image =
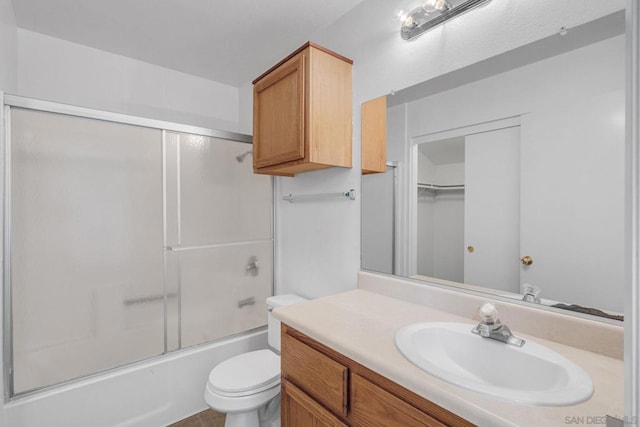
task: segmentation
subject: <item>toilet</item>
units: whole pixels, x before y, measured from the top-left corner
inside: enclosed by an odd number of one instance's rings
[[[268,312],[268,342],[271,349],[260,350],[244,353],[230,358],[222,362],[213,368],[209,375],[204,395],[206,403],[215,411],[226,413],[225,427],[280,427],[280,322],[272,316],[271,311],[276,307],[294,304],[307,300],[296,295],[289,294],[269,297],[266,301]]]

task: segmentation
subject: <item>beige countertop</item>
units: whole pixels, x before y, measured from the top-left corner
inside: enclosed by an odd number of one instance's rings
[[[514,331],[515,335],[537,342],[554,350],[580,366],[590,375],[594,385],[594,393],[591,399],[578,405],[563,407],[536,406],[513,403],[482,395],[445,382],[426,373],[409,362],[397,349],[394,342],[396,331],[401,327],[410,323],[425,321],[442,321],[475,324],[471,319],[360,289],[276,309],[273,312],[276,318],[325,345],[332,348],[372,370],[479,426],[555,426],[595,424],[605,425],[605,415],[623,417],[623,362],[617,359]]]

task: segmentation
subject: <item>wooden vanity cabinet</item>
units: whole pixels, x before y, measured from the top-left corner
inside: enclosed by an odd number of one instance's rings
[[[308,42],[275,66],[253,81],[253,133],[253,159],[254,173],[289,176],[302,172],[332,167],[351,167],[352,161],[352,61],[318,45]]]
[[[465,420],[363,366],[292,328],[282,324],[281,354],[282,366],[282,427],[319,426],[397,427],[427,426],[431,427],[458,426],[465,427],[474,425]]]

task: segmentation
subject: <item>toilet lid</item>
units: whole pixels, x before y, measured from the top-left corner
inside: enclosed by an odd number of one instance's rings
[[[241,393],[254,390],[262,389],[272,384],[278,384],[280,380],[280,357],[270,350],[259,350],[238,355],[226,360],[215,367],[211,372],[209,376],[209,382],[214,389],[224,393]]]

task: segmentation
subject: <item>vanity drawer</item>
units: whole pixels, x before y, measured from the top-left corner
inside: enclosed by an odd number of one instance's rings
[[[344,366],[286,333],[283,328],[282,339],[282,361],[282,376],[297,386],[307,394],[336,414],[346,417],[348,409],[348,369]]]
[[[351,375],[351,418],[353,426],[374,427],[402,426],[407,427],[446,427],[446,425],[362,377],[356,374]]]

